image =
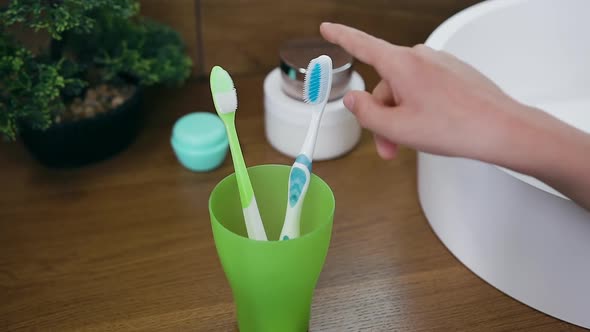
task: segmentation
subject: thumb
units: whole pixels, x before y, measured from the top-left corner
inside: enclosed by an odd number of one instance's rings
[[[404,120],[403,113],[400,106],[394,107],[384,105],[372,95],[365,91],[349,91],[344,98],[344,105],[355,115],[361,126],[386,139],[393,142],[397,141],[397,129],[404,125]]]

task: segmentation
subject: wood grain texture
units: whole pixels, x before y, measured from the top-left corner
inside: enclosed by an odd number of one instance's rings
[[[233,171],[230,158],[218,169],[210,173],[190,173],[178,164],[169,145],[171,126],[180,115],[197,110],[213,110],[208,84],[191,83],[182,89],[150,92],[146,101],[148,116],[146,127],[136,142],[116,158],[77,170],[48,170],[38,165],[18,143],[0,143],[0,316],[0,331],[237,331],[231,293],[216,255],[207,209],[208,195],[216,183]],[[364,133],[361,143],[353,152],[341,159],[315,163],[314,171],[332,186],[337,204],[331,247],[314,296],[310,331],[576,331],[580,329],[540,313],[504,295],[471,273],[449,253],[433,233],[420,209],[416,189],[416,155],[404,148],[396,160],[387,162],[377,158],[370,134]],[[236,120],[247,165],[271,163],[290,164],[292,160],[275,152],[265,140],[262,113],[262,75],[235,79],[241,106]],[[377,81],[372,72],[360,67],[371,87]]]
[[[247,1],[231,0],[201,0],[204,65],[206,71],[216,64],[221,64],[233,73],[262,73],[278,65],[278,49],[286,39],[319,36],[319,25],[323,20],[347,24],[358,28],[394,43],[404,45],[414,45],[425,41],[428,35],[441,23],[456,12],[480,1],[476,0],[326,0],[251,0]]]
[[[140,13],[145,16],[152,18],[160,22],[168,25],[175,30],[182,36],[187,48],[187,52],[190,56],[193,62],[193,75],[198,75],[201,73],[200,44],[200,39],[199,32],[200,26],[197,13],[198,5],[198,0],[171,0],[167,1],[157,0],[140,0]]]
[[[201,72],[201,67],[199,35],[200,26],[197,14],[198,5],[197,0],[171,0],[167,1],[155,0],[140,0],[140,14],[148,17],[160,22],[168,25],[179,33],[182,37],[187,47],[186,51],[193,61],[193,75],[199,75]],[[36,33],[30,29],[17,25],[9,30],[31,50],[37,53],[37,50],[48,48],[50,39],[48,34],[43,32]],[[8,4],[9,0],[0,0],[0,8]]]

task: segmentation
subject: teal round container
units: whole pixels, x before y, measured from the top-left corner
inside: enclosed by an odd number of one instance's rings
[[[195,112],[185,115],[177,120],[173,128],[171,140],[171,144],[178,160],[184,167],[192,171],[199,172],[210,171],[219,167],[224,161],[226,157],[228,149],[228,141],[224,125],[220,118],[215,114],[207,112]]]

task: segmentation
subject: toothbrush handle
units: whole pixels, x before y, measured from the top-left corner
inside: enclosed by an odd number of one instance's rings
[[[311,121],[303,143],[301,148],[300,155],[304,155],[309,156],[310,160],[313,157],[316,141],[319,131],[320,124],[323,113],[322,109],[314,109],[311,110],[312,114]],[[322,108],[326,105],[319,105]]]
[[[236,178],[238,185],[242,208],[245,208],[249,206],[254,196],[253,188],[250,181],[238,138],[234,121],[228,121],[227,126],[227,132],[230,144],[229,143],[236,176]]]
[[[320,109],[313,109],[311,121],[304,141],[302,147],[301,152],[292,166],[289,178],[289,189],[287,207],[284,224],[280,235],[279,240],[286,240],[298,237],[300,236],[300,218],[302,207],[309,185],[312,168],[312,160],[322,115],[325,104],[322,104]]]
[[[248,238],[258,240],[266,241],[267,237],[265,231],[254,194],[240,146],[234,122],[228,122],[227,130],[230,146],[239,192]]]
[[[258,240],[267,241],[267,237],[265,231],[261,218],[258,207],[255,197],[253,197],[251,202],[249,206],[243,209],[243,210],[248,238]]]
[[[292,239],[300,236],[300,219],[303,203],[309,186],[311,174],[311,160],[304,155],[299,155],[292,167],[289,178],[289,184],[287,208],[285,220],[279,239],[284,240]]]

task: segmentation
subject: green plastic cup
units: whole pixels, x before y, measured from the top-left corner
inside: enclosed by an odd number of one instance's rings
[[[269,241],[248,240],[241,208],[235,174],[226,177],[212,191],[209,203],[210,216],[215,243],[222,266],[231,288],[236,306],[238,325],[241,332],[299,332],[308,330],[313,292],[324,264],[330,242],[335,206],[335,199],[329,186],[320,178],[313,174],[303,206],[301,221],[301,237],[289,240],[278,241],[284,218],[287,201],[287,191],[290,166],[280,165],[251,166],[248,170]]]

